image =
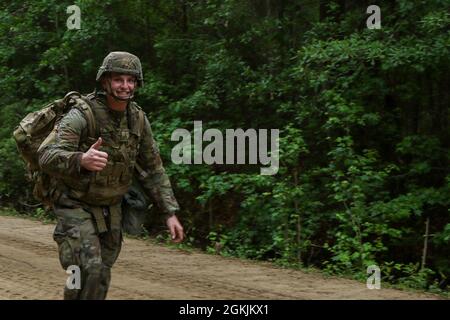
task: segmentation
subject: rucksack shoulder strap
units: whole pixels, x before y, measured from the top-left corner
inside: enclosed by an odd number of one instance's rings
[[[135,102],[132,103],[132,104],[136,110],[135,112],[137,112],[138,116],[137,122],[139,135],[142,137],[145,124],[145,113],[139,105]]]
[[[93,108],[91,102],[89,98],[81,95],[80,93],[78,97],[74,99],[76,103],[74,107],[78,109],[85,115],[87,123],[88,132],[88,136],[92,137],[96,137],[97,135],[97,131],[95,118],[94,113],[92,109]]]
[[[140,140],[143,134],[144,134],[145,120],[145,113],[142,109],[137,103],[133,101],[130,105],[130,111],[128,115],[128,122],[131,126],[130,129],[134,131],[139,137]]]
[[[138,121],[139,125],[139,129],[141,136],[143,133],[143,132],[145,124],[145,114],[143,110],[139,108],[138,111],[138,115],[139,119]]]
[[[137,123],[138,125],[139,139],[142,139],[143,135],[144,135],[145,119],[146,114],[145,113],[139,105],[138,105],[134,102],[133,104],[137,111],[138,115],[138,119]],[[135,168],[139,174],[143,178],[144,178],[149,175],[148,174],[145,170],[143,170],[141,166],[136,162],[135,164]]]
[[[70,92],[66,94],[62,100],[65,105],[67,105],[69,101],[71,98],[74,99],[74,96],[80,97],[82,96],[79,92],[75,91],[70,91]]]

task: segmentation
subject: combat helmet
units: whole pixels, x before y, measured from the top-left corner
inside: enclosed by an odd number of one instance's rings
[[[130,53],[126,52],[118,51],[110,52],[104,59],[102,64],[99,69],[96,77],[96,81],[100,81],[102,75],[108,72],[114,72],[123,74],[127,74],[131,75],[136,76],[139,86],[143,86],[143,75],[141,63],[138,57]]]

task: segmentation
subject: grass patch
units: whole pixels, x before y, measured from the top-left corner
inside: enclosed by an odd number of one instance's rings
[[[42,208],[37,208],[33,211],[27,212],[20,212],[13,208],[4,207],[0,207],[0,216],[9,216],[32,220],[35,221],[39,221],[45,224],[52,224],[56,223],[56,218],[53,212],[51,211],[47,211]]]

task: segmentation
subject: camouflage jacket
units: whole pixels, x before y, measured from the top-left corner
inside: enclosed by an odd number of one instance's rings
[[[87,121],[82,111],[78,108],[73,108],[62,118],[57,129],[55,142],[41,147],[38,151],[40,165],[43,171],[57,178],[57,187],[54,192],[53,198],[57,204],[65,199],[72,199],[90,206],[109,206],[116,205],[122,201],[123,197],[131,185],[133,176],[137,176],[144,190],[149,197],[153,198],[163,212],[169,216],[179,210],[179,206],[174,196],[169,179],[164,169],[149,121],[139,106],[133,102],[129,103],[125,112],[118,112],[107,107],[105,97],[100,95],[95,96],[91,93],[88,97],[96,122],[96,137],[88,137],[88,130]],[[86,170],[80,166],[81,155],[89,149],[97,140],[100,135],[103,141],[100,150],[108,153],[108,163],[102,171],[94,172]],[[139,124],[139,111],[143,114],[142,129]]]

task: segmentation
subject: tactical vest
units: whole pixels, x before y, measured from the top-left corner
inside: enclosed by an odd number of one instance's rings
[[[129,103],[128,107],[121,117],[112,110],[92,94],[87,96],[95,119],[95,136],[88,136],[89,130],[83,130],[83,134],[80,138],[79,151],[86,152],[98,139],[98,137],[102,137],[103,142],[100,150],[108,154],[108,159],[106,167],[102,170],[97,172],[92,172],[81,169],[80,179],[65,177],[60,180],[63,185],[62,187],[70,198],[77,200],[91,206],[113,206],[119,204],[132,183],[132,178],[136,163],[136,158],[139,152],[139,147],[144,128],[144,113],[139,106],[133,102]]]

